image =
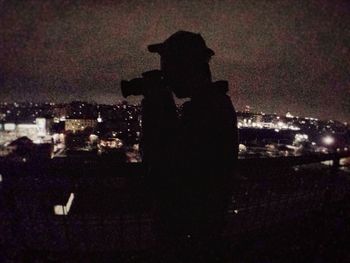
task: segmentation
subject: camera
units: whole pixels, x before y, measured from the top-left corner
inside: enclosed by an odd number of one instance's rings
[[[135,78],[129,81],[125,80],[121,80],[121,87],[122,95],[125,99],[126,98],[131,95],[137,96],[141,95],[145,95],[149,89],[153,88],[156,86],[158,87],[165,84],[164,83],[162,73],[160,70],[153,70],[142,73],[142,78]]]

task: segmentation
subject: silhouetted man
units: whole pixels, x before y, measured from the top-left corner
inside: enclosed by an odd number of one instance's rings
[[[162,235],[163,241],[172,240],[174,246],[180,246],[186,243],[205,243],[215,239],[221,234],[224,213],[229,196],[230,188],[230,183],[236,163],[238,146],[237,139],[237,123],[235,111],[230,99],[226,94],[227,88],[227,82],[222,81],[213,83],[209,66],[209,61],[214,52],[206,46],[204,39],[199,34],[183,31],[178,31],[162,43],[148,46],[149,51],[160,54],[161,70],[164,80],[163,86],[153,87],[148,90],[143,101],[143,159],[149,170],[152,188],[158,202],[160,221],[159,230]],[[180,114],[177,113],[172,92],[178,98],[189,98],[190,100],[184,103]]]

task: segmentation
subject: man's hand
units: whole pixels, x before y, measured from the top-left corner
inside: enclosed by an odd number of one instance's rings
[[[160,106],[160,105],[167,106],[175,106],[174,98],[173,97],[172,93],[168,87],[166,85],[163,80],[161,75],[161,71],[157,70],[153,70],[153,71],[146,72],[142,74],[147,87],[147,88],[144,93],[144,97],[147,102],[147,104],[152,104]]]

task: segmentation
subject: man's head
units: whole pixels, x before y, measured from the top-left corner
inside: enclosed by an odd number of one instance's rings
[[[177,97],[182,98],[190,97],[195,93],[199,91],[193,89],[196,89],[206,83],[211,81],[211,76],[208,63],[210,59],[215,53],[207,47],[204,40],[200,34],[184,31],[178,31],[172,35],[162,43],[152,45],[148,46],[148,51],[158,53],[161,57],[161,69],[164,75],[164,77],[169,86],[174,92]]]

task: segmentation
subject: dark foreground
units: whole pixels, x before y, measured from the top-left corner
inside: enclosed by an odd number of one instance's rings
[[[232,202],[227,211],[225,228],[222,240],[206,245],[198,246],[190,240],[175,243],[167,248],[156,242],[153,229],[157,223],[152,213],[154,206],[145,189],[145,179],[142,175],[142,167],[102,168],[106,165],[83,165],[79,167],[75,164],[64,165],[50,164],[45,167],[32,165],[2,167],[3,180],[0,185],[1,195],[0,262],[260,262],[350,262],[350,188],[349,173],[335,167],[327,167],[305,157],[303,163],[276,159],[271,162],[261,161],[242,163],[233,187]],[[53,205],[65,204],[70,193],[74,193],[75,197],[70,210],[61,215],[54,214]]]
[[[19,255],[14,254],[15,252],[10,250],[2,251],[1,262],[118,262],[211,262],[313,262],[350,262],[350,212],[349,202],[347,201],[337,205],[325,212],[319,212],[297,221],[277,225],[270,229],[259,231],[242,236],[225,244],[226,249],[221,249],[214,251],[215,259],[208,261],[201,259],[203,255],[196,255],[192,253],[189,255],[184,254],[169,258],[154,251],[130,251],[122,253],[118,251],[62,251],[58,252],[35,250],[30,250],[24,251]],[[213,248],[206,248],[210,250]]]

